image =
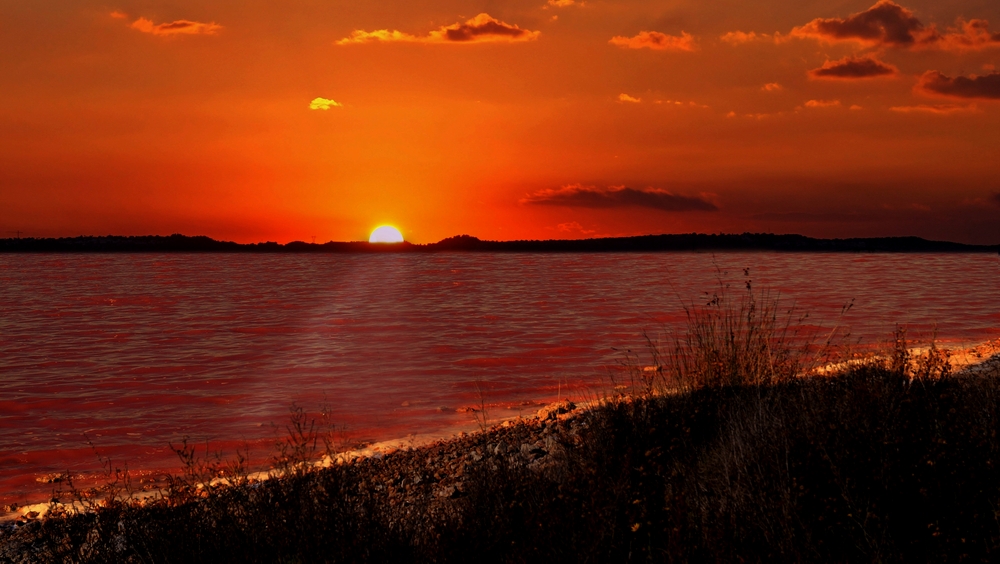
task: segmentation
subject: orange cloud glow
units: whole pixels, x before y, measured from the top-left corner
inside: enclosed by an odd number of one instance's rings
[[[641,98],[633,97],[627,94],[623,93],[618,96],[618,100],[621,102],[632,103],[641,103]]]
[[[654,31],[642,31],[634,37],[616,36],[609,40],[609,44],[629,49],[640,49],[647,48],[653,50],[690,51],[697,50],[693,36],[682,31],[680,36],[673,36]]]
[[[734,31],[732,32],[728,32],[720,36],[720,40],[731,45],[739,45],[759,41],[779,41],[778,36],[764,33],[760,34],[755,32],[750,32]]]
[[[804,106],[808,108],[824,108],[837,107],[841,105],[841,102],[838,100],[819,100],[813,99],[805,102]]]
[[[130,25],[131,28],[142,32],[160,36],[189,35],[215,35],[223,27],[215,23],[207,23],[185,20],[178,20],[168,23],[154,24],[154,22],[148,19],[140,17]]]
[[[356,29],[350,36],[335,42],[340,45],[375,42],[459,43],[506,42],[531,41],[538,38],[541,32],[523,29],[515,25],[505,23],[484,13],[482,13],[464,22],[441,27],[425,36],[416,36],[394,30],[390,31],[385,29],[368,32]]]
[[[994,47],[1000,47],[1000,33],[990,33],[987,20],[974,19],[969,21],[959,20],[956,26],[949,29],[949,32],[941,36],[938,43],[941,48],[958,51],[969,50],[976,50]]]

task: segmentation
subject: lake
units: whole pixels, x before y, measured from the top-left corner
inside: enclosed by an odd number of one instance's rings
[[[850,342],[866,345],[888,340],[897,323],[907,325],[910,335],[953,343],[977,342],[1000,336],[1000,263],[994,254],[813,254],[766,252],[720,253],[550,254],[441,253],[437,254],[36,254],[0,255],[0,502],[34,500],[52,488],[38,477],[68,470],[92,474],[101,468],[93,450],[140,471],[177,466],[168,444],[184,437],[228,452],[245,441],[260,458],[287,421],[293,403],[315,413],[324,405],[351,440],[371,440],[445,431],[473,418],[464,408],[486,401],[497,415],[531,414],[541,402],[583,393],[605,380],[626,349],[643,350],[643,330],[656,339],[684,329],[684,305],[703,303],[724,284],[738,298],[747,281],[780,297],[781,304],[809,317],[800,324],[804,331],[825,334],[837,325]]]

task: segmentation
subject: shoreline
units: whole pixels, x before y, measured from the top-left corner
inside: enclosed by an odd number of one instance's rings
[[[600,400],[579,398],[575,401],[569,397],[553,402],[533,402],[538,409],[527,415],[522,414],[491,418],[485,426],[473,419],[434,433],[418,433],[376,441],[361,447],[337,452],[332,457],[326,454],[308,464],[313,468],[325,468],[368,460],[376,461],[400,451],[412,451],[437,447],[451,448],[463,441],[520,423],[543,422],[550,419],[562,421],[587,412],[600,404]],[[954,376],[975,376],[991,372],[1000,373],[1000,338],[972,343],[961,343],[954,347],[937,347],[948,358]],[[56,502],[25,503],[14,510],[0,512],[0,526],[10,526],[14,522],[44,518],[52,509],[79,512],[79,502],[68,503]],[[871,359],[867,358],[835,363],[817,369],[816,375],[829,375]],[[285,477],[273,469],[247,472],[247,477],[254,483]],[[150,489],[134,492],[133,499],[154,500],[164,497],[165,488],[159,484]],[[929,349],[928,345],[908,348],[912,356],[924,355]],[[225,479],[215,479],[210,486],[225,483]]]
[[[362,241],[314,243],[295,241],[284,244],[265,242],[245,244],[217,240],[204,236],[169,235],[121,236],[88,236],[53,238],[15,238],[0,239],[0,253],[317,253],[426,253],[449,252],[528,252],[547,253],[759,251],[841,253],[881,252],[900,253],[999,253],[1000,245],[971,244],[923,239],[919,237],[884,237],[828,239],[792,234],[752,233],[705,234],[699,233],[650,235],[580,239],[523,240],[498,241],[481,239],[467,235],[452,236],[434,243],[418,244],[407,242],[387,244]]]

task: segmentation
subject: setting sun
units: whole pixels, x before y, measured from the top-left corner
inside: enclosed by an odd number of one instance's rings
[[[404,241],[403,237],[400,231],[395,227],[387,225],[383,225],[376,228],[371,234],[369,239],[369,243],[399,243]]]

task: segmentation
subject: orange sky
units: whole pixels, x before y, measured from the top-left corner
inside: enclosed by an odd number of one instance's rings
[[[655,233],[769,231],[827,237],[909,235],[969,242],[1000,244],[1000,65],[1000,4],[985,0],[881,2],[861,1],[486,1],[121,1],[0,2],[0,235],[199,234],[235,241],[360,240],[380,223],[396,224],[410,241],[421,243],[465,233],[488,239],[564,238]]]

